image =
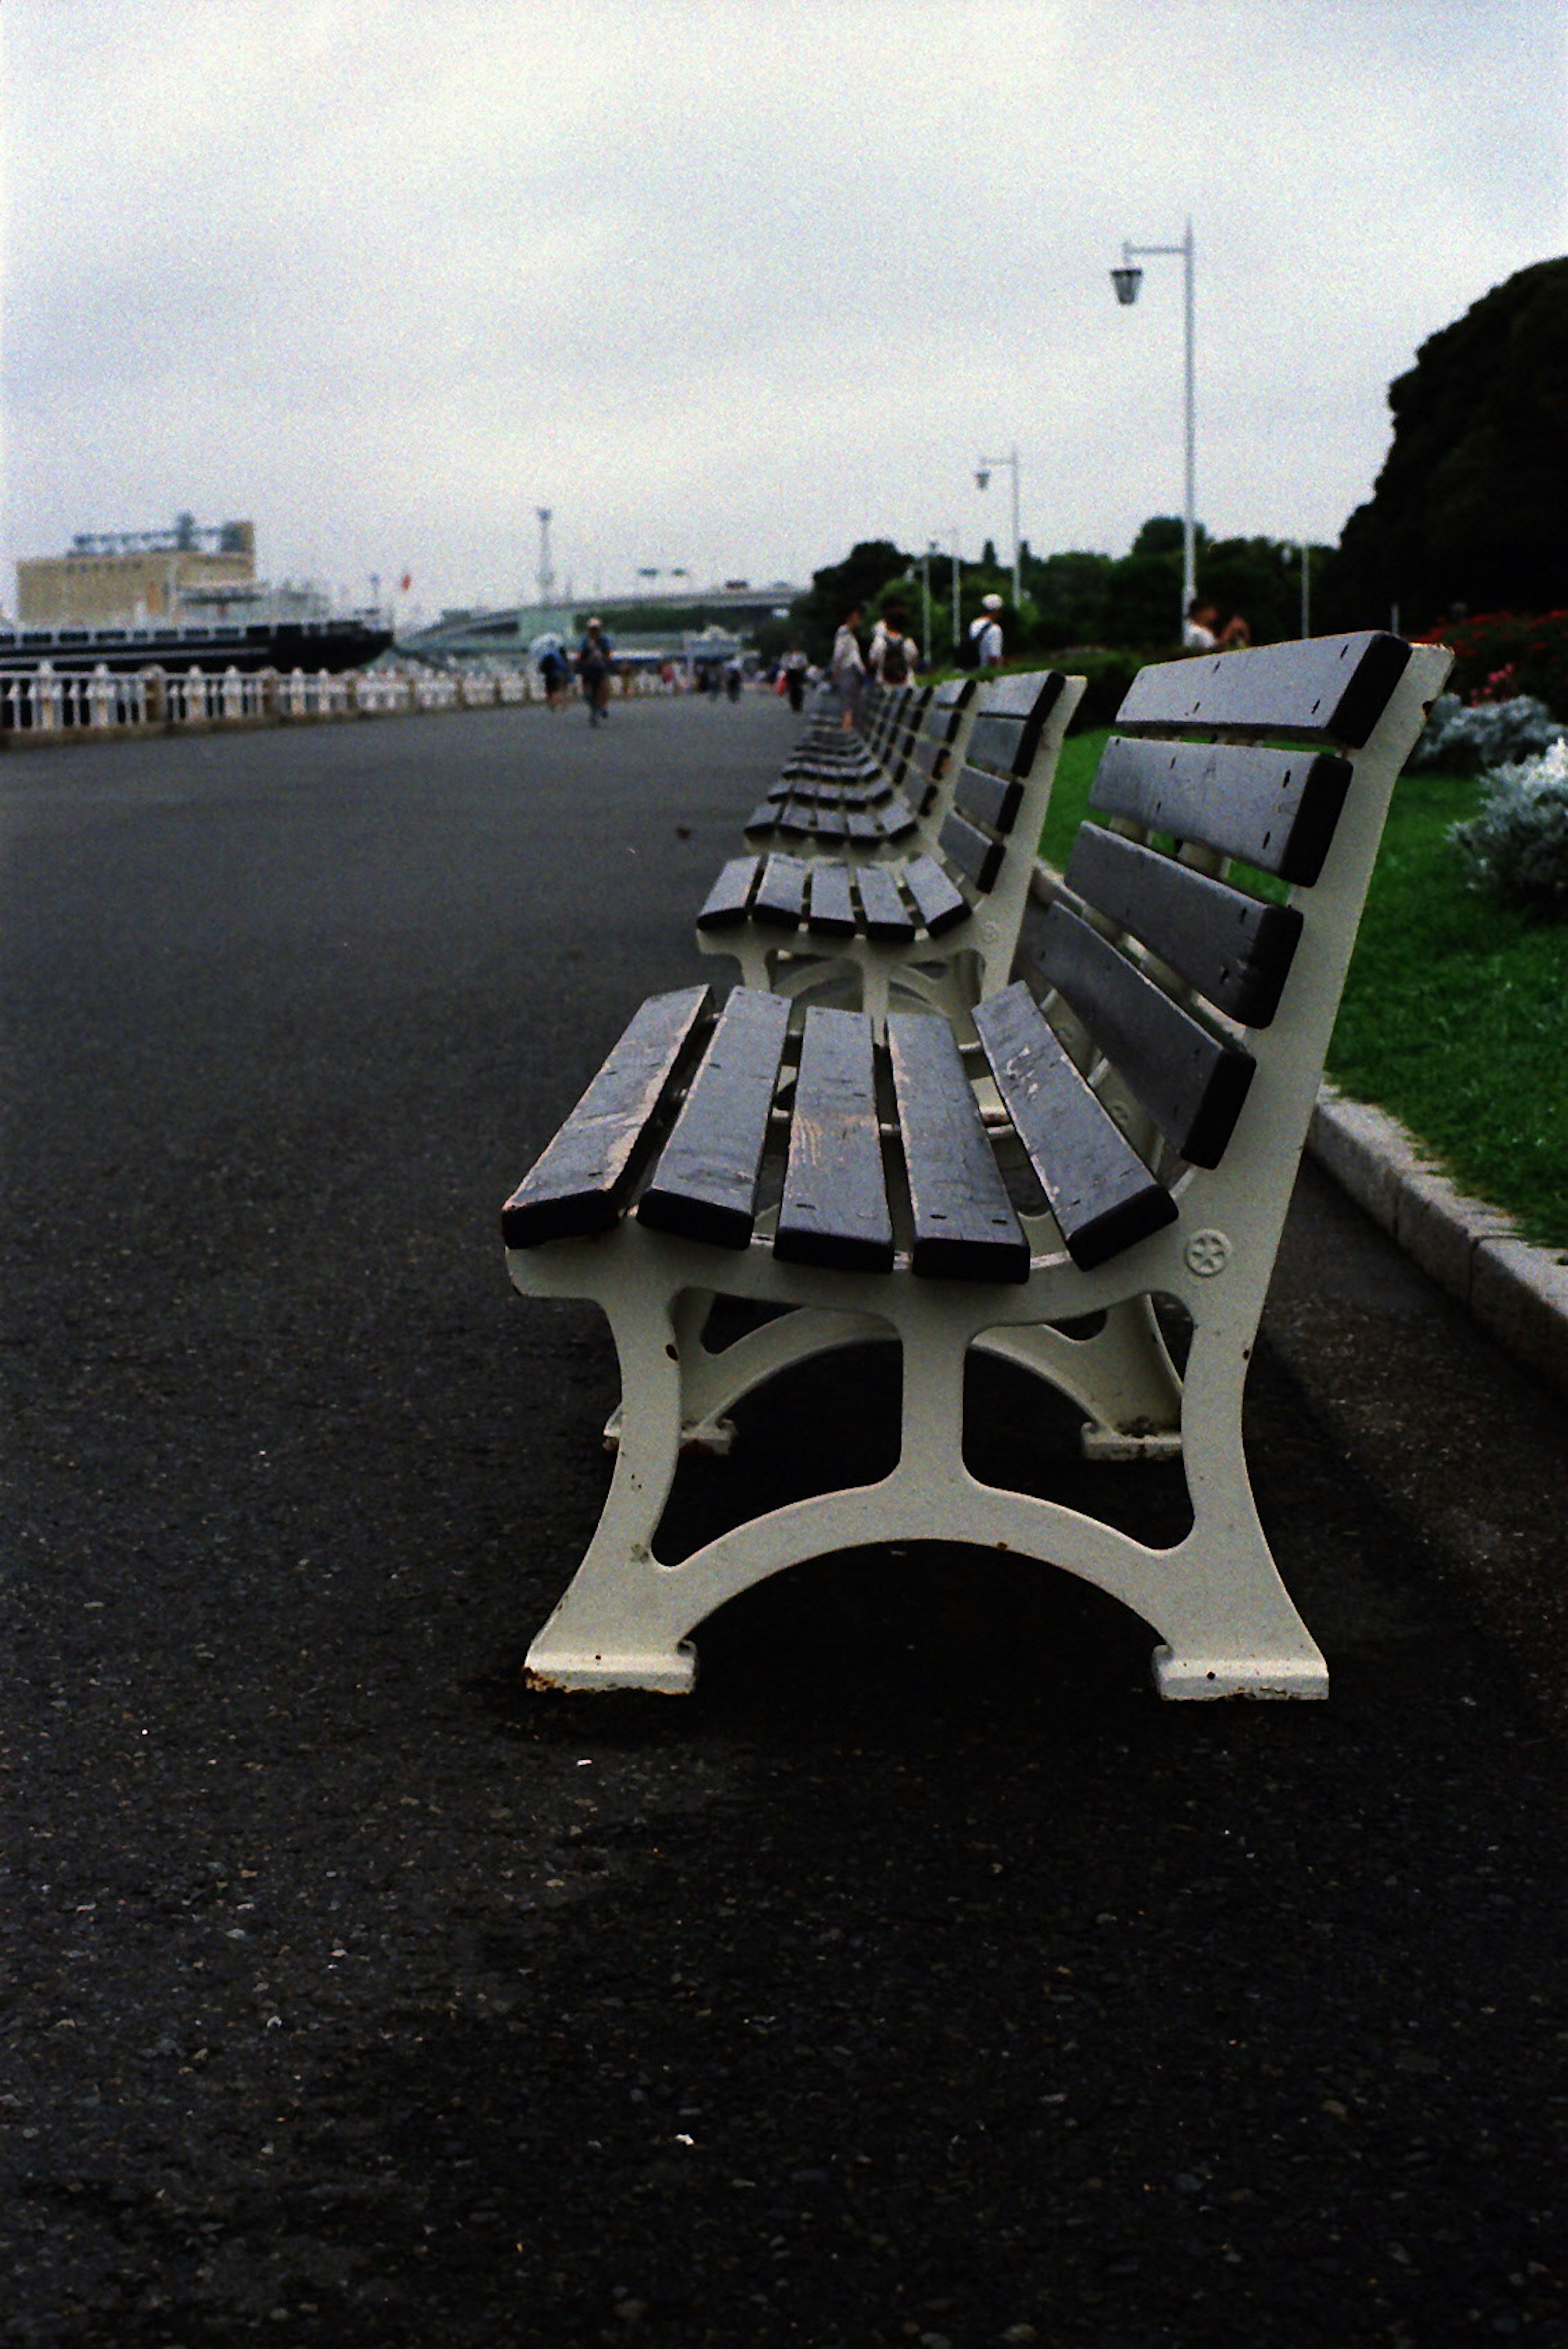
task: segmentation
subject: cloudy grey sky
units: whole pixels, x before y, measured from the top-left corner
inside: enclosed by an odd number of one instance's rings
[[[1335,538],[1386,450],[1386,387],[1422,341],[1506,275],[1567,245],[1568,0],[5,0],[5,503],[0,521],[0,594],[10,602],[16,556],[58,551],[72,533],[254,515],[264,570],[366,589],[408,570],[427,609],[531,593],[538,503],[554,507],[556,567],[584,594],[624,591],[639,565],[800,580],[860,537],[1008,539],[1007,477],[975,490],[975,458],[1019,449],[1024,533],[1035,547],[1125,549],[1143,516],[1180,505],[1180,262],[1153,260],[1137,308],[1117,309],[1106,274],[1122,242],[1175,243],[1190,212],[1198,246],[1199,512],[1211,530]]]

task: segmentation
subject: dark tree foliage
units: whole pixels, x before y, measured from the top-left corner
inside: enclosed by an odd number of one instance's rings
[[[1107,554],[1088,551],[1069,551],[1036,558],[1024,550],[1022,559],[1023,587],[1038,617],[1032,641],[1041,651],[1104,641],[1114,559]]]
[[[1504,608],[1544,613],[1568,602],[1568,261],[1557,258],[1519,272],[1421,346],[1415,367],[1389,387],[1394,438],[1370,501],[1351,514],[1324,582],[1324,619],[1327,626],[1386,626],[1396,604],[1406,633],[1438,625],[1457,603],[1479,612]]]
[[[888,541],[858,542],[843,562],[815,571],[811,590],[791,607],[791,626],[811,656],[819,662],[827,660],[836,631],[848,611],[856,605],[869,613],[888,583],[906,576],[915,560]]]

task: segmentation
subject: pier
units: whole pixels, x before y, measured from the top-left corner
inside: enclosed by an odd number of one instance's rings
[[[957,1551],[867,1555],[855,1575],[784,1577],[714,1620],[692,1699],[528,1697],[522,1652],[596,1522],[614,1357],[587,1308],[517,1304],[503,1276],[498,1207],[645,992],[701,980],[692,914],[792,730],[783,704],[751,693],[736,707],[649,695],[591,731],[580,714],[453,707],[439,725],[280,724],[60,746],[0,763],[7,1535],[3,1757],[8,1775],[8,2339],[32,2349],[197,2349],[260,2337],[296,2349],[600,2344],[1272,2343],[1392,2340],[1388,2277],[1413,2341],[1548,2327],[1561,2208],[1547,2061],[1562,1847],[1563,1408],[1503,1357],[1317,1171],[1303,1174],[1251,1387],[1262,1513],[1334,1672],[1327,1706],[1161,1708],[1147,1688],[1142,1630],[1068,1579]],[[691,1464],[697,1516],[769,1480],[800,1433],[786,1395],[725,1460]],[[875,1350],[837,1362],[835,1451],[875,1475],[891,1399]],[[1002,1372],[988,1413],[1000,1446],[1057,1440],[1012,1422]]]

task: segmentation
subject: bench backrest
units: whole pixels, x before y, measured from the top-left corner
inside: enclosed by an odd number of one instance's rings
[[[1118,711],[1057,896],[1041,928],[1033,986],[1067,1056],[1168,1190],[1185,1167],[1219,1168],[1245,1119],[1250,1156],[1293,1169],[1304,1137],[1393,786],[1449,665],[1449,654],[1374,632],[1187,660],[1144,669]],[[976,1015],[983,1039],[1005,1053],[1008,1024],[1028,1017],[1014,987],[1011,1009]],[[1172,1212],[1150,1193],[1145,1207],[1158,1224]],[[1290,885],[1283,904],[1258,874]]]
[[[911,740],[903,773],[897,780],[901,783],[917,817],[930,817],[954,756],[961,748],[975,696],[976,678],[970,676],[945,681],[929,693],[919,727]]]
[[[938,845],[947,861],[963,874],[975,890],[984,895],[994,886],[1025,804],[1027,786],[1035,766],[1047,721],[1068,683],[1058,672],[1048,671],[1004,677],[981,688],[950,798],[937,833]],[[1038,838],[1038,826],[1028,848],[1032,859]]]

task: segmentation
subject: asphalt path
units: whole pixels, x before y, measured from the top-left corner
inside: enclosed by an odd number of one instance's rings
[[[38,2349],[482,2349],[514,2344],[1069,2344],[1563,2343],[1563,1416],[1320,1179],[1303,1178],[1248,1397],[1262,1514],[1334,1676],[1327,1706],[1160,1706],[1147,1684],[1147,1632],[1068,1579],[952,1548],[816,1563],[750,1594],[705,1628],[691,1699],[529,1697],[520,1662],[594,1525],[614,1363],[590,1309],[516,1299],[504,1280],[497,1209],[644,993],[712,974],[691,942],[693,908],[793,730],[786,711],[762,700],[618,706],[607,729],[523,709],[63,750],[0,759],[5,1393],[4,2238],[0,2340]],[[745,1408],[736,1455],[685,1471],[692,1526],[805,1475],[852,1475],[891,1443],[892,1375],[875,1351],[819,1365]],[[976,1392],[977,1444],[1150,1526],[1180,1507],[1179,1472],[1082,1467],[1064,1429],[999,1370]]]

